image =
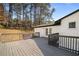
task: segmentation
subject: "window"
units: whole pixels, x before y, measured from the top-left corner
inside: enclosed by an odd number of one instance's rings
[[[46,35],[48,35],[48,28],[46,28]]]
[[[52,34],[52,28],[49,28],[49,34]]]
[[[69,28],[75,28],[76,25],[75,22],[70,22],[69,24]]]

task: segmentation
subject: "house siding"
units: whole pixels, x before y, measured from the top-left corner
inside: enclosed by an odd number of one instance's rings
[[[41,36],[44,37],[42,36],[46,37],[45,33],[45,29],[48,28],[52,28],[52,34],[55,33],[59,33],[59,35],[74,36],[79,36],[79,12],[77,12],[65,18],[61,21],[61,25],[57,26],[53,26],[43,27],[36,28],[35,27],[34,32],[40,32],[40,36]],[[76,28],[69,28],[69,23],[72,22],[76,22]],[[49,32],[49,29],[48,30]]]
[[[60,31],[59,33],[60,35],[64,35],[64,36],[76,36],[79,37],[79,12],[76,13],[71,15],[72,15],[63,19],[61,22]],[[77,47],[75,46],[76,43],[75,42],[76,42],[76,38],[74,38],[74,49],[73,49],[73,40],[72,40],[73,38],[71,39],[71,38],[68,39],[69,40],[69,42],[67,41],[65,45],[62,45],[63,43],[62,40],[64,41],[64,39],[61,38],[59,38],[59,40],[61,43],[59,43],[59,46],[65,47],[65,48],[70,48],[68,47],[68,44],[70,44],[70,42],[72,43],[71,45],[71,49],[76,50],[76,48],[77,48],[77,51],[79,51],[79,39],[77,39]],[[76,22],[76,27],[75,28],[69,28],[69,24],[70,22]],[[66,45],[67,44],[67,46]],[[71,40],[71,41],[70,41]],[[69,46],[70,46],[70,45]]]
[[[45,29],[43,28],[36,28],[35,27],[34,32],[39,32],[40,33],[40,37],[45,37]]]
[[[60,31],[60,35],[73,36],[79,36],[79,12],[76,13],[71,15],[71,16],[64,18],[61,22]],[[76,22],[76,27],[74,28],[69,28],[69,23],[71,22]]]
[[[39,32],[40,33],[40,37],[48,37],[46,34],[46,28],[48,28],[48,33],[49,35],[49,30],[51,27],[52,31],[52,35],[53,33],[57,33],[61,30],[59,28],[61,27],[58,26],[51,26],[47,27],[44,27],[36,28],[35,27],[34,32]]]

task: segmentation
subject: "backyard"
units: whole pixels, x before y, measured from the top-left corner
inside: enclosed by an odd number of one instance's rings
[[[79,12],[79,10],[77,10],[70,14],[56,21],[57,20],[53,20],[53,17],[52,17],[55,10],[55,8],[51,6],[54,4],[48,3],[23,3],[25,4],[21,3],[0,3],[0,56],[77,56],[78,52],[79,54],[79,37],[73,37],[73,35],[79,36],[77,35],[79,31],[73,30],[75,31],[71,30],[73,31],[70,30],[70,28],[75,28],[78,23],[76,25],[77,20],[76,18],[78,17],[76,12]],[[52,46],[48,44],[48,42],[51,43],[47,40],[49,39],[55,46]],[[61,20],[65,18],[68,19],[68,22],[63,21],[62,24],[61,23]],[[60,32],[64,34],[64,35],[66,34],[68,35],[66,36],[60,35],[59,36]],[[56,35],[58,32],[58,35],[52,36],[50,35],[55,33]],[[62,26],[60,28],[60,24],[63,25],[65,24],[65,26]],[[73,16],[69,18],[67,18],[66,17],[69,17],[71,15]],[[73,17],[75,22],[72,21]],[[69,25],[69,27],[67,27],[68,23],[70,24]],[[63,49],[59,47],[64,47]],[[60,16],[60,13],[56,13],[59,14]],[[71,33],[69,32],[71,31],[72,32]],[[69,36],[68,36],[69,34],[71,35]],[[67,24],[67,26],[66,27],[66,24]],[[67,30],[65,29],[67,28]],[[57,47],[56,45],[57,43]],[[69,50],[70,48],[70,52]],[[48,27],[49,26],[51,27]],[[74,32],[76,33],[73,33]],[[65,48],[67,49],[64,49]],[[77,54],[76,53],[77,51]]]

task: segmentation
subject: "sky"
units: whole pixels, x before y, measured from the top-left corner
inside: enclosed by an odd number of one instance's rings
[[[79,9],[79,3],[51,3],[51,7],[56,9],[55,10],[55,12],[54,10],[52,17],[54,21],[55,19],[55,21],[70,13],[78,9]],[[14,18],[16,17],[15,15]]]
[[[52,3],[51,6],[53,8],[55,8],[55,10],[52,16],[53,17],[53,21],[54,19],[55,21],[70,13],[78,9],[79,9],[79,3]]]

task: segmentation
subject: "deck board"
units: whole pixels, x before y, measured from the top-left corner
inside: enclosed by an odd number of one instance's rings
[[[23,40],[12,42],[4,43],[0,43],[0,56],[36,56],[43,55],[38,46],[36,46],[34,41],[29,39],[27,40]]]
[[[34,39],[29,39],[16,41],[4,43],[0,43],[0,56],[75,56],[77,55],[71,52],[66,51],[53,46],[48,45],[48,40],[47,42],[46,38],[32,38]]]

